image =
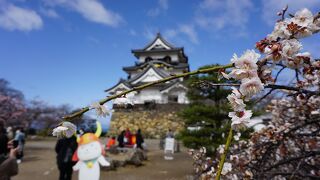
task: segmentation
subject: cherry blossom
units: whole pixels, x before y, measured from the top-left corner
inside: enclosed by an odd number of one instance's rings
[[[232,170],[232,164],[227,162],[226,163],[225,162],[222,170],[222,173],[220,174],[225,175]]]
[[[253,50],[246,50],[242,56],[241,57],[237,57],[236,53],[231,60],[232,63],[234,63],[236,68],[250,70],[257,70],[258,68],[257,64],[256,64],[261,55],[257,53]]]
[[[287,28],[287,26],[288,22],[286,21],[281,21],[276,23],[273,31],[271,34],[267,35],[267,39],[273,41],[277,41],[279,37],[280,38],[284,38],[286,39],[288,38],[292,35]]]
[[[69,122],[63,122],[61,125],[53,129],[52,135],[58,137],[58,138],[65,137],[69,138],[74,135],[75,135],[77,129],[75,125]]]
[[[234,140],[239,141],[240,137],[241,137],[241,133],[239,132],[235,135],[234,136]]]
[[[264,89],[263,83],[261,81],[258,77],[255,77],[251,79],[247,78],[243,79],[240,86],[240,90],[241,94],[242,94],[248,98],[248,97],[252,97],[254,95],[258,93]]]
[[[96,102],[92,104],[91,107],[91,108],[96,110],[97,117],[98,116],[107,117],[105,116],[109,115],[109,111],[107,109],[104,105],[100,105],[100,103]]]
[[[281,43],[282,48],[281,55],[285,58],[293,58],[295,54],[296,54],[301,50],[302,46],[300,42],[296,39],[290,39],[288,40],[283,40]]]
[[[228,79],[231,78],[237,79],[240,80],[244,78],[249,78],[258,76],[257,75],[257,69],[258,67],[256,63],[257,63],[258,59],[260,56],[261,55],[257,53],[256,54],[254,50],[247,50],[243,55],[239,57],[235,54],[231,60],[232,64],[233,62],[235,67],[228,75],[224,73],[223,72],[223,76]]]
[[[245,128],[252,115],[252,111],[250,110],[243,110],[245,111],[237,112],[229,112],[229,115],[228,116],[233,119],[231,119],[232,123],[231,125],[233,129],[238,129]]]
[[[241,99],[241,95],[239,91],[235,88],[231,88],[233,89],[232,94],[228,95],[227,98],[229,101],[234,111],[240,111],[245,110],[243,109],[247,106],[244,103],[243,99]]]
[[[67,129],[69,128],[60,126],[55,128],[54,127],[52,134],[54,136],[61,137],[64,131],[69,130]]]
[[[309,27],[312,23],[313,25],[313,15],[307,8],[303,8],[302,10],[297,11],[292,19],[292,23],[293,21],[296,25],[297,24],[302,27]]]
[[[219,162],[219,157],[223,154],[230,157],[225,159],[226,160],[222,170],[223,179],[285,179],[289,178],[300,179],[306,179],[320,176],[320,172],[318,168],[320,165],[319,153],[320,145],[319,141],[320,137],[319,130],[320,120],[320,60],[314,60],[309,52],[301,52],[303,46],[298,39],[312,35],[320,31],[320,14],[314,16],[308,9],[303,9],[297,12],[289,18],[285,18],[286,7],[278,14],[282,17],[275,25],[273,32],[263,39],[256,43],[256,47],[263,56],[259,61],[260,55],[255,55],[253,51],[247,51],[241,56],[234,55],[231,61],[234,65],[234,67],[229,74],[221,73],[226,78],[232,78],[241,81],[239,91],[234,87],[232,93],[227,97],[234,112],[228,112],[231,119],[231,128],[238,133],[231,137],[235,140],[229,148],[229,152],[224,152],[225,145],[220,145],[217,149],[216,161]],[[287,95],[270,101],[267,110],[272,116],[266,127],[257,132],[253,133],[248,141],[239,140],[240,135],[238,129],[245,128],[252,115],[252,110],[244,110],[246,100],[250,100],[255,95],[261,92],[264,88],[268,88],[272,91],[280,89],[282,93]],[[282,70],[287,68],[293,69],[295,73],[295,80],[290,84],[278,84],[277,79]],[[204,176],[208,179],[218,176],[218,172],[209,172]],[[217,163],[212,165],[217,169]],[[227,167],[228,171],[224,168]]]

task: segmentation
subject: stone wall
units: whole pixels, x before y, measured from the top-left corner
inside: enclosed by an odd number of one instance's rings
[[[151,138],[159,138],[165,135],[169,128],[176,133],[183,129],[184,123],[182,119],[178,117],[177,113],[181,111],[186,105],[176,104],[167,104],[163,105],[157,104],[153,106],[136,105],[128,109],[123,109],[119,108],[115,110],[112,115],[110,127],[108,134],[113,135],[117,135],[123,130],[129,128],[131,132],[136,132],[136,130],[140,128],[144,137]]]

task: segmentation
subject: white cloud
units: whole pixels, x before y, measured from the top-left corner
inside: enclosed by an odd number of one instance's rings
[[[171,38],[171,39],[176,38],[180,35],[185,35],[188,39],[188,40],[194,44],[198,44],[199,42],[198,38],[197,33],[195,30],[193,25],[192,25],[182,24],[184,25],[179,25],[178,28],[174,29],[170,29],[166,30],[164,34],[165,34],[166,37]]]
[[[58,13],[53,9],[49,9],[41,8],[40,11],[42,14],[48,17],[53,18],[59,18],[60,17]]]
[[[79,13],[86,19],[90,21],[102,24],[109,26],[116,27],[120,25],[123,21],[123,19],[120,15],[105,8],[102,3],[98,0],[44,0],[44,1],[47,5],[54,6],[61,6],[69,8]]]
[[[267,24],[272,25],[275,23],[277,18],[280,18],[277,16],[277,12],[281,11],[283,7],[284,8],[287,4],[289,6],[288,11],[292,13],[303,8],[308,8],[312,10],[319,10],[320,4],[320,0],[273,0],[262,0],[262,18]]]
[[[164,34],[166,37],[171,38],[175,38],[177,36],[178,32],[176,29],[169,29],[165,31]]]
[[[211,30],[220,30],[227,27],[236,27],[244,29],[249,20],[249,16],[254,7],[253,3],[249,0],[227,0],[223,1],[217,0],[205,0],[200,3],[199,8],[196,14],[195,18],[196,24],[203,28]]]
[[[147,14],[148,16],[155,17],[159,15],[163,12],[164,12],[168,9],[169,5],[168,4],[168,0],[158,0],[158,7],[151,9],[147,12]]]
[[[199,41],[198,40],[197,34],[193,26],[189,25],[181,25],[179,28],[180,32],[186,35],[192,43],[197,44],[198,44]]]
[[[3,3],[1,8],[0,11],[0,25],[1,27],[11,31],[15,30],[26,31],[37,30],[42,28],[43,24],[43,22],[41,18],[35,11],[15,6],[15,5],[11,4]]]

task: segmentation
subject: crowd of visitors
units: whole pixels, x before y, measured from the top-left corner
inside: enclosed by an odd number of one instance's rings
[[[141,129],[138,129],[136,133],[134,134],[132,134],[128,127],[126,130],[121,131],[117,138],[118,143],[118,147],[122,148],[124,147],[133,148],[137,148],[144,149],[143,147],[144,141],[143,137],[141,133]],[[107,149],[111,147],[116,145],[115,141],[115,137],[110,138],[112,139],[108,138],[107,143]]]
[[[73,158],[72,158],[76,151],[78,145],[77,143],[76,136],[73,136],[69,138],[66,137],[58,140],[56,144],[55,149],[57,156],[57,165],[60,172],[59,180],[71,180],[73,171],[72,168],[75,164],[76,163]],[[126,130],[121,131],[121,132],[117,137],[113,136],[107,136],[106,146],[106,150],[107,150],[113,147],[118,148],[125,148],[123,147],[131,148],[135,148],[144,149],[143,142],[144,144],[144,140],[140,129],[139,128],[135,134],[132,134],[128,127]],[[83,129],[79,129],[79,135],[77,136],[81,136],[86,133]]]
[[[25,140],[26,135],[23,128],[19,128],[5,127],[4,121],[0,121],[0,180],[10,180],[10,178],[18,173],[18,164],[23,161]],[[60,173],[59,180],[72,180],[72,168],[76,163],[72,158],[78,146],[76,136],[73,136],[68,138],[66,137],[59,139],[56,144],[55,148],[57,164]],[[131,133],[130,129],[122,130],[118,137],[113,136],[111,137],[108,136],[106,144],[106,150],[112,147],[116,147],[123,148],[125,147],[130,148],[135,148],[144,149],[144,139],[140,129],[138,129],[136,133]],[[81,131],[80,136],[85,132],[82,129]]]

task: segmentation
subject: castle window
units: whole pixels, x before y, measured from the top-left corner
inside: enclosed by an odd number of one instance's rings
[[[149,101],[144,101],[144,108],[146,109],[150,109],[148,110],[152,109],[155,109],[156,105],[156,102],[153,100]]]
[[[171,57],[169,56],[165,56],[164,59],[165,62],[167,63],[171,63]]]
[[[171,103],[178,103],[178,96],[176,95],[169,95],[168,98],[168,102]]]
[[[153,60],[152,59],[151,57],[146,57],[145,60],[145,62],[149,62]]]

